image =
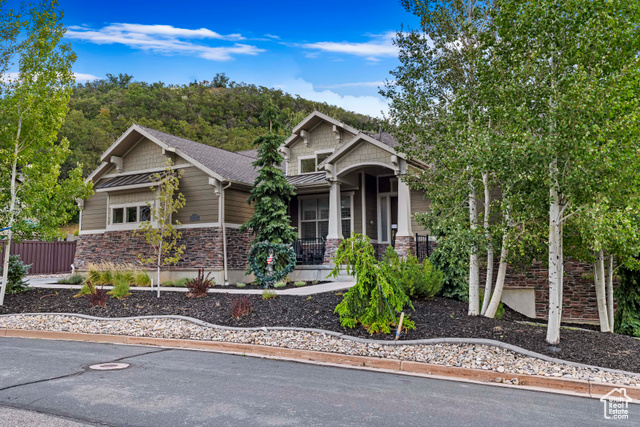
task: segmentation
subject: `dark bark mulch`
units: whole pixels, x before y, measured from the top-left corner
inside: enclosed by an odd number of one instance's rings
[[[247,283],[242,289],[264,289],[264,285],[260,284],[252,283]],[[295,282],[286,282],[286,285],[284,287],[276,288],[272,286],[270,289],[277,289],[279,290],[295,288],[299,287],[295,285]],[[330,283],[327,281],[306,281],[304,287],[308,287],[321,284]],[[231,285],[231,289],[236,286]]]
[[[251,314],[238,320],[230,316],[231,299],[241,297],[236,295],[210,294],[203,298],[189,298],[183,292],[163,292],[158,300],[153,292],[137,291],[124,300],[109,299],[105,309],[90,307],[85,298],[71,298],[77,291],[42,289],[36,289],[22,294],[6,296],[5,305],[0,308],[0,313],[55,312],[80,313],[103,317],[124,317],[140,315],[184,315],[221,325],[244,327],[281,326],[318,328],[335,331],[354,336],[381,339],[393,339],[392,335],[370,335],[364,328],[346,329],[341,326],[338,315],[334,314],[335,307],[342,299],[341,293],[327,293],[310,296],[279,296],[270,300],[262,300],[261,295],[248,295],[253,309]],[[562,329],[560,351],[555,353],[549,351],[546,341],[546,327],[516,323],[527,318],[507,308],[502,320],[467,316],[467,304],[449,299],[435,298],[414,302],[415,311],[409,315],[416,324],[416,330],[409,331],[402,339],[412,339],[450,337],[494,339],[550,356],[581,363],[636,372],[640,372],[640,340],[626,336],[596,332]]]

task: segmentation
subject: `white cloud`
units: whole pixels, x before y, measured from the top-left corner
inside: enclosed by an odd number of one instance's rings
[[[321,86],[317,86],[317,87],[321,88],[325,88],[332,89],[330,88],[353,87],[381,87],[385,85],[385,81],[373,81],[371,82],[358,82],[344,83],[331,85]]]
[[[238,34],[222,35],[204,28],[194,30],[178,28],[166,25],[125,24],[115,23],[96,30],[81,26],[71,26],[65,34],[68,38],[86,41],[97,44],[121,44],[136,49],[166,54],[173,54],[196,55],[204,59],[218,61],[226,61],[232,59],[234,55],[255,55],[264,51],[252,45],[237,43],[230,46],[212,46],[194,43],[183,39],[212,39],[228,41],[241,40],[245,38]]]
[[[338,53],[360,56],[372,61],[378,61],[383,58],[394,57],[398,57],[398,48],[393,45],[392,41],[395,36],[396,32],[387,32],[383,34],[372,36],[372,41],[362,43],[340,42],[331,42],[327,41],[303,44],[301,46],[306,49],[317,50],[325,52]]]
[[[388,113],[388,104],[381,98],[374,96],[353,96],[349,95],[343,96],[335,92],[328,90],[317,91],[312,84],[300,78],[274,85],[278,88],[293,95],[298,95],[304,98],[318,102],[325,102],[329,104],[338,106],[351,111],[376,117],[383,117],[381,112]]]
[[[76,82],[83,82],[97,80],[100,78],[91,74],[73,72]],[[16,81],[20,73],[16,72],[11,72],[0,75],[0,81],[5,82]]]
[[[280,40],[280,37],[276,35],[268,34],[264,34],[264,36],[272,39]]]

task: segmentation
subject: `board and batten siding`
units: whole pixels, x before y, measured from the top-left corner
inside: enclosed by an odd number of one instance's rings
[[[178,221],[182,224],[214,223],[218,221],[218,197],[215,195],[213,186],[209,184],[209,176],[196,167],[188,167],[180,170],[182,170],[183,174],[180,180],[179,190],[185,197],[186,202],[183,208],[173,215],[173,219]]]
[[[84,208],[82,212],[82,231],[95,230],[102,230],[106,228],[107,216],[107,193],[101,192],[94,194],[87,199],[84,204]]]
[[[225,223],[236,224],[241,225],[250,219],[254,211],[254,207],[248,204],[247,200],[250,195],[249,190],[242,190],[235,188],[230,188],[225,191]]]
[[[413,214],[416,213],[425,213],[429,210],[430,204],[429,200],[424,197],[425,195],[424,191],[411,189],[411,194],[412,226],[413,233],[422,234],[420,235],[429,234],[429,230],[417,222]]]

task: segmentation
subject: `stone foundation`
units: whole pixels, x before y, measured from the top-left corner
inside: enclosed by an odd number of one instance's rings
[[[416,249],[415,240],[413,236],[397,236],[395,240],[395,244],[394,248],[399,257],[405,258],[409,255],[416,256]]]
[[[77,241],[75,259],[74,263],[77,269],[85,271],[90,263],[98,263],[106,261],[119,264],[124,263],[139,264],[139,254],[147,258],[151,256],[150,248],[142,235],[134,236],[131,230],[126,231],[110,231],[102,233],[81,235]],[[186,246],[181,260],[172,269],[190,269],[223,270],[223,262],[222,230],[218,228],[186,228],[180,230],[182,236],[178,244]],[[228,269],[245,269],[248,265],[247,257],[252,239],[249,233],[240,233],[236,228],[226,228]]]
[[[325,244],[325,250],[323,264],[326,265],[333,264],[333,258],[339,246],[343,239],[326,239]]]

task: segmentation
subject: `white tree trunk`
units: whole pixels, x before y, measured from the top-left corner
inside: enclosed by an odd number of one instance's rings
[[[8,279],[10,255],[10,250],[13,239],[13,232],[12,228],[15,222],[15,215],[17,200],[17,164],[19,152],[19,145],[21,130],[21,119],[18,124],[18,129],[15,142],[14,151],[14,156],[12,165],[11,182],[10,186],[11,190],[11,197],[9,209],[9,218],[6,243],[5,244],[4,260],[3,265],[2,283],[0,286],[0,306],[2,306],[4,302],[4,298],[8,284]]]
[[[596,296],[601,332],[610,332],[609,317],[607,311],[606,291],[605,286],[606,281],[605,276],[605,259],[603,251],[601,250],[597,253],[594,268],[594,279],[596,290]]]
[[[610,332],[614,332],[614,313],[615,315],[614,308],[613,283],[613,254],[608,259],[607,284],[607,296],[608,312],[609,324]]]
[[[474,316],[478,315],[480,310],[479,297],[479,265],[477,249],[474,245],[471,248],[469,272],[469,309],[468,313],[470,316]],[[477,218],[476,195],[475,188],[472,183],[469,198],[469,208],[470,224],[471,230],[475,230],[477,226]]]
[[[487,262],[486,279],[484,292],[484,296],[482,304],[481,314],[485,314],[491,298],[494,265],[493,267],[494,259],[494,252],[491,243],[491,234],[489,221],[490,211],[490,190],[488,177],[488,173],[484,173],[482,177],[484,188],[484,225],[485,235],[487,239],[488,246],[487,253]]]
[[[494,318],[500,303],[505,281],[506,273],[508,265],[507,260],[508,256],[507,239],[507,235],[506,231],[503,237],[499,265],[495,287],[491,300],[484,314],[487,317]]]
[[[547,338],[547,342],[554,345],[559,343],[560,337],[560,331],[562,303],[563,270],[562,266],[563,262],[562,245],[562,225],[560,219],[562,208],[558,191],[557,173],[558,173],[556,160],[550,164],[550,175],[553,181],[550,190],[549,226],[548,257],[549,304]]]

